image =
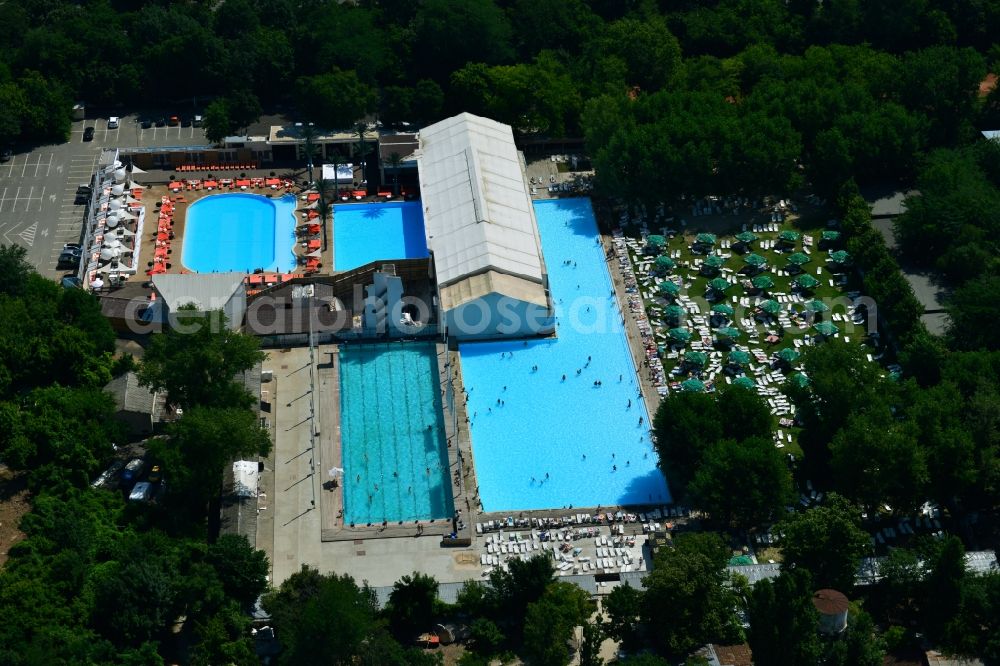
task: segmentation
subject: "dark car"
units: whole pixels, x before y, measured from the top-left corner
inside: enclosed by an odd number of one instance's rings
[[[180,117],[180,125],[183,127],[188,127],[192,125],[193,120],[191,115],[187,114],[182,114]]]
[[[0,151],[0,162],[6,162],[12,159],[13,155],[13,151],[9,148],[5,148]]]
[[[61,285],[63,288],[70,289],[83,288],[82,280],[74,275],[67,275],[61,278]]]
[[[148,129],[152,127],[153,123],[152,119],[148,118],[142,118],[140,121],[141,129]]]
[[[92,141],[94,137],[95,131],[95,127],[88,127],[84,129],[83,138],[84,141]]]
[[[162,117],[160,117],[155,120],[155,126],[158,127],[164,127],[166,124],[166,119]]]
[[[79,251],[65,250],[60,253],[57,262],[57,268],[74,268],[79,266],[81,255]]]

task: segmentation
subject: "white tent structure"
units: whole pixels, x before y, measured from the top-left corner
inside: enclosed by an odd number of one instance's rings
[[[554,318],[536,220],[511,127],[486,118],[464,113],[421,129],[417,156],[427,242],[432,255],[439,293],[441,318],[447,328],[447,334],[458,339],[487,339],[552,333]]]
[[[234,494],[239,497],[243,497],[252,498],[257,496],[259,473],[259,467],[257,461],[250,461],[243,460],[234,462],[233,466],[234,486]]]

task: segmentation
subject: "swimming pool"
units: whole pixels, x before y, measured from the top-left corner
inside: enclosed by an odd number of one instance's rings
[[[435,345],[426,343],[379,343],[340,346],[341,434],[344,469],[345,523],[361,524],[451,518],[454,512],[440,394],[437,387],[437,361]]]
[[[669,503],[670,495],[649,436],[649,415],[640,395],[634,369],[589,199],[582,198],[534,202],[557,320],[557,339],[466,343],[459,346],[480,496],[486,511],[501,511],[625,504]]]
[[[384,260],[429,257],[420,202],[394,202],[388,203],[342,204],[334,206],[334,243],[335,249],[334,268],[339,271],[352,269],[377,260]]]
[[[293,251],[295,240],[295,197],[291,195],[276,199],[254,194],[228,193],[205,197],[191,204],[185,216],[185,221],[182,262],[186,268],[196,272],[251,271],[258,269],[269,271],[293,271],[296,261]]]

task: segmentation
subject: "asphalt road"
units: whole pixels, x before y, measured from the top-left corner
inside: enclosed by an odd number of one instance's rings
[[[197,145],[207,145],[202,127],[152,127],[144,130],[137,122],[137,116],[122,117],[118,129],[107,129],[107,118],[92,118],[74,122],[69,139],[66,143],[39,147],[29,152],[17,152],[11,161],[0,164],[0,244],[16,243],[26,248],[28,260],[42,274],[53,278],[66,273],[67,269],[57,270],[56,263],[64,243],[80,241],[85,206],[73,204],[77,185],[89,183],[96,162],[103,148]],[[85,127],[95,127],[95,135],[92,141],[83,141]]]

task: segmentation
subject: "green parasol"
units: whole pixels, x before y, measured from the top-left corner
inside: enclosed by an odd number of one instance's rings
[[[841,234],[839,231],[831,230],[823,231],[821,236],[822,240],[830,242],[839,240]]]
[[[755,382],[751,378],[747,376],[741,376],[733,381],[733,385],[743,388],[752,390],[756,388]]]
[[[692,378],[681,383],[681,387],[684,391],[695,392],[705,392],[705,385],[702,381]]]
[[[775,300],[769,299],[760,303],[757,307],[766,313],[773,316],[778,314],[782,308],[780,304]]]
[[[663,235],[654,235],[647,236],[647,245],[657,248],[661,248],[667,244],[667,240]]]
[[[671,296],[675,296],[679,294],[680,288],[677,284],[671,281],[667,280],[659,283],[658,287],[661,292]]]
[[[679,328],[673,328],[668,331],[668,337],[679,342],[686,342],[690,340],[693,334],[687,329],[678,327]]]
[[[751,253],[743,257],[744,262],[749,265],[758,268],[767,264],[767,259],[764,257],[755,253]]]
[[[819,322],[813,325],[813,329],[822,335],[827,336],[831,336],[839,333],[839,328],[831,322]]]
[[[813,299],[815,300],[808,301],[805,305],[805,309],[809,311],[818,313],[825,312],[830,310],[829,306],[823,302],[819,300]]]
[[[807,387],[810,383],[809,379],[804,373],[799,372],[792,375],[787,380],[793,385],[799,388],[803,388]]]
[[[722,327],[716,330],[716,334],[722,337],[731,339],[735,338],[739,336],[741,332],[739,329],[732,327]]]
[[[787,259],[788,263],[798,266],[805,264],[811,261],[811,258],[807,255],[801,252],[797,252],[788,256]]]
[[[829,257],[831,261],[837,264],[843,264],[847,262],[850,258],[848,251],[840,250],[830,253]]]
[[[724,316],[730,317],[734,315],[734,309],[729,304],[721,303],[716,305],[712,306],[711,311],[716,314],[726,315]]]
[[[744,366],[749,364],[751,357],[746,351],[740,350],[734,350],[728,353],[728,361],[731,365],[740,366]]]
[[[678,321],[684,318],[687,314],[685,309],[681,306],[673,304],[666,307],[664,311],[665,317],[669,320],[674,321]]]
[[[708,357],[705,352],[690,351],[685,354],[685,362],[693,365],[702,366],[706,365],[708,361]]]
[[[716,291],[723,292],[727,290],[731,285],[728,281],[720,277],[718,277],[713,279],[708,283],[710,288]]]
[[[795,284],[801,288],[806,289],[812,289],[820,284],[818,280],[809,274],[802,274],[795,279]]]
[[[675,263],[674,260],[666,256],[658,256],[654,263],[654,270],[661,272],[665,272],[669,271],[675,267]]]
[[[753,242],[757,240],[758,238],[754,233],[746,231],[748,232],[741,232],[735,236],[736,240],[741,243],[748,244]]]
[[[701,233],[696,236],[695,242],[699,244],[712,245],[716,244],[716,237],[714,234],[706,233]]]
[[[717,269],[722,267],[725,263],[725,259],[717,255],[708,255],[702,264],[708,267]]]
[[[791,347],[787,347],[778,351],[776,354],[779,359],[790,364],[799,359],[800,353],[795,349]]]
[[[797,242],[800,238],[801,234],[795,231],[789,230],[783,230],[779,235],[779,240],[789,243],[793,243]]]
[[[754,288],[761,290],[770,289],[774,287],[774,280],[768,275],[761,275],[752,279],[751,282]]]

